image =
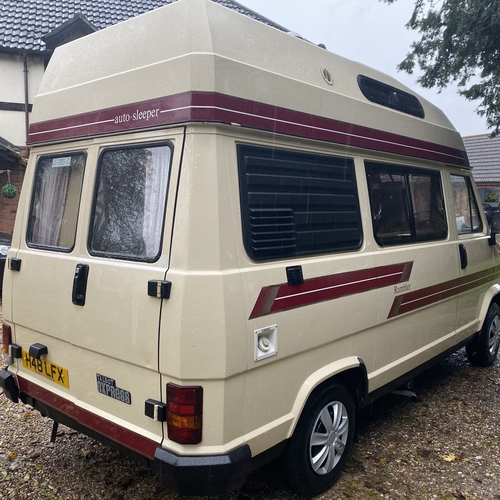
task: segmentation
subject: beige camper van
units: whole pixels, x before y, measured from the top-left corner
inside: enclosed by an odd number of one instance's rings
[[[11,400],[26,403],[52,419],[133,455],[153,469],[164,486],[185,495],[219,495],[241,486],[250,471],[278,457],[294,490],[310,496],[331,487],[346,462],[352,443],[357,411],[383,393],[395,389],[434,362],[465,346],[471,362],[487,367],[497,358],[500,326],[500,270],[495,219],[491,232],[480,206],[461,138],[441,111],[388,76],[206,0],[181,0],[58,48],[50,62],[33,109],[30,162],[22,193],[3,286],[4,350],[7,368],[0,372],[0,385]]]

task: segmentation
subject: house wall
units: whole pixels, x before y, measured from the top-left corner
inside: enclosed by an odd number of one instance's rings
[[[17,146],[22,147],[26,145],[25,121],[24,105],[25,99],[24,72],[23,57],[18,53],[0,53],[0,136]],[[32,104],[34,98],[38,90],[44,71],[44,64],[43,57],[31,56],[27,56],[28,74],[28,96],[29,104]],[[5,104],[10,105],[14,104],[21,105],[23,110],[17,111],[5,110]]]

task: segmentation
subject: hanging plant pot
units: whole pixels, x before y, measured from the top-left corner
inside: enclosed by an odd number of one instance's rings
[[[6,198],[11,199],[15,197],[17,195],[18,191],[16,187],[14,185],[10,184],[5,184],[1,189],[1,194]]]

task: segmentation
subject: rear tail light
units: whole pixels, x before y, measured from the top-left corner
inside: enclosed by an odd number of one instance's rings
[[[168,438],[173,441],[182,444],[196,444],[201,442],[202,436],[203,391],[202,386],[179,386],[168,382],[167,387],[167,422]]]
[[[9,354],[9,346],[12,342],[12,331],[10,326],[4,323],[2,326],[2,352],[7,355]]]

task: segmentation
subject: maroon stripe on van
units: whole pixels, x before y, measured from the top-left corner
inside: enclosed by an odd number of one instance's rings
[[[148,458],[153,460],[156,449],[160,444],[100,417],[49,391],[25,379],[18,375],[18,381],[21,391],[26,394],[59,411],[77,421],[84,426]]]
[[[412,292],[406,293],[395,298],[387,319],[410,312],[446,299],[488,283],[499,276],[500,267],[483,271],[441,283]]]
[[[29,144],[81,137],[190,122],[220,122],[285,134],[426,159],[464,166],[468,164],[465,152],[461,150],[396,134],[332,119],[217,93],[199,92],[193,91],[123,106],[116,107],[44,122],[30,124]]]
[[[303,284],[291,286],[287,284],[274,285],[262,288],[249,318],[252,319],[270,314],[347,296],[394,285],[408,280],[412,271],[413,261],[392,265],[332,275],[305,280]]]

